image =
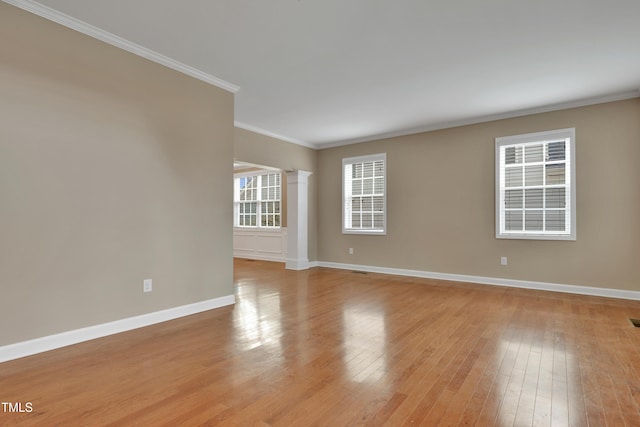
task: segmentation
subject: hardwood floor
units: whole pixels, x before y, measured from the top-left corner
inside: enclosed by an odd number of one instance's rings
[[[356,425],[497,426],[640,426],[640,328],[632,327],[629,317],[640,317],[639,302],[317,268],[302,272],[285,271],[282,264],[257,261],[235,260],[236,305],[9,362],[0,365],[0,401],[32,403],[32,413],[0,413],[0,425],[139,425],[143,426],[214,425],[352,426]]]

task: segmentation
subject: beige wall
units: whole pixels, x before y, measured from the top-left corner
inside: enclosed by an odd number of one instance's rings
[[[640,190],[640,97],[630,100],[509,119],[323,150],[319,151],[318,170],[319,181],[318,208],[319,259],[325,261],[448,273],[630,290],[640,290]],[[576,127],[577,181],[577,241],[499,240],[495,238],[495,199],[494,138],[502,136],[565,128]],[[384,236],[341,235],[341,159],[345,157],[386,152],[388,165],[388,234]],[[508,256],[509,266],[500,266],[500,256]],[[348,247],[354,247],[355,255],[347,255]]]
[[[0,345],[7,344],[232,294],[232,159],[289,170],[311,170],[309,190],[309,259],[316,260],[631,290],[638,290],[640,241],[640,98],[316,151],[233,127],[233,95],[0,2],[0,325]],[[494,226],[494,137],[575,126],[577,137],[578,240],[574,242],[496,240]],[[388,236],[341,235],[340,210],[342,157],[387,152],[388,165]],[[142,294],[142,279],[154,279],[154,292]],[[509,256],[509,266],[499,266],[499,256]]]
[[[233,101],[232,94],[135,56],[0,2],[0,325],[0,345],[7,344],[218,297],[233,294],[232,249]],[[153,278],[154,292],[142,293],[142,280]]]
[[[234,160],[265,166],[278,168],[284,171],[291,170],[304,170],[312,172],[309,178],[309,217],[308,221],[309,229],[308,242],[309,246],[308,251],[309,261],[318,261],[317,250],[317,194],[318,190],[317,159],[318,154],[316,150],[297,145],[239,128],[235,128],[234,139]],[[283,203],[283,211],[287,205]],[[285,177],[283,185],[287,182]]]

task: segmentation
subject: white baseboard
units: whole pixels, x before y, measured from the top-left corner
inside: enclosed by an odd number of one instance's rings
[[[640,300],[640,292],[605,288],[583,286],[519,280],[443,273],[404,269],[382,267],[319,261],[316,265],[323,267],[361,271],[396,275],[414,277],[436,279],[490,285],[549,291],[585,295],[634,300]]]
[[[0,363],[71,345],[86,341],[151,325],[221,307],[235,304],[235,294],[221,297],[132,317],[70,331],[4,346],[0,346]]]

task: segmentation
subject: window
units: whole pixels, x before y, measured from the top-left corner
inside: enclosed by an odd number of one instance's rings
[[[575,128],[497,138],[496,143],[496,238],[566,240],[576,240],[575,183]]]
[[[343,234],[386,234],[386,153],[367,156],[347,158],[342,160],[343,176]]]
[[[236,176],[234,182],[235,227],[262,227],[275,228],[280,227],[281,221],[281,176],[279,172],[274,173],[258,174]]]

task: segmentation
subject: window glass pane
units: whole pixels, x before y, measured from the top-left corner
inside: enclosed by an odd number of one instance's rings
[[[374,189],[374,193],[376,194],[380,194],[384,192],[384,179],[382,178],[375,178]]]
[[[565,152],[566,150],[565,145],[565,141],[559,141],[557,142],[552,142],[548,143],[547,148],[548,152],[547,153],[547,160],[550,161],[565,160]]]
[[[546,208],[566,208],[566,201],[565,196],[566,192],[565,188],[546,188]]]
[[[250,221],[251,226],[256,226],[256,215],[252,215],[251,214]]]
[[[543,210],[537,210],[535,211],[525,211],[525,231],[539,231],[543,230]]]
[[[358,164],[353,164],[352,167],[352,178],[361,178],[362,176],[362,164],[360,163]]]
[[[363,164],[363,176],[364,178],[368,178],[373,177],[373,172],[374,166],[373,162],[367,162]]]
[[[543,165],[538,165],[536,166],[529,166],[525,167],[525,186],[534,186],[543,185]]]
[[[372,218],[372,214],[370,213],[363,213],[362,216],[362,227],[365,228],[372,228],[373,219]]]
[[[523,190],[505,190],[505,208],[509,209],[512,208],[523,208]]]
[[[551,164],[545,166],[546,180],[546,185],[560,185],[565,184],[565,163],[559,164]]]
[[[506,187],[518,187],[522,186],[522,168],[520,167],[505,168],[505,183]]]
[[[372,209],[372,197],[363,197],[362,202],[362,210],[365,211],[371,211]]]
[[[514,164],[521,163],[522,161],[522,147],[518,146],[519,147],[506,147],[505,150],[505,164]]]
[[[384,162],[382,161],[376,161],[374,164],[374,170],[375,176],[379,177],[383,177],[384,175]]]
[[[523,211],[505,211],[505,229],[508,231],[522,231],[523,227]]]
[[[525,147],[525,163],[539,162],[543,162],[544,144],[538,144],[536,145],[530,145]]]
[[[378,197],[373,197],[373,210],[378,212],[382,212],[384,209],[384,198],[381,196],[376,196]]]
[[[374,213],[374,228],[383,228],[384,224],[384,218],[383,214],[379,213]]]
[[[360,213],[359,212],[356,212],[352,213],[352,227],[355,228],[361,228],[360,215]]]
[[[352,181],[352,194],[355,195],[361,195],[362,193],[362,181],[360,180],[356,180]]]
[[[565,231],[565,210],[547,210],[546,213],[546,229],[550,231]]]
[[[369,178],[371,179],[364,179],[363,182],[363,194],[370,195],[368,194],[373,194],[373,186],[374,182],[373,178]]]
[[[275,215],[274,218],[274,226],[276,227],[280,227],[280,215]]]
[[[525,208],[543,208],[543,189],[526,189],[525,192]]]

